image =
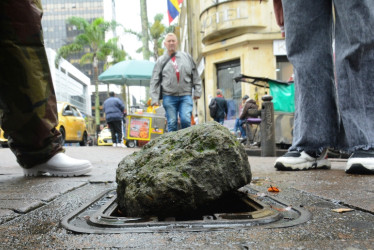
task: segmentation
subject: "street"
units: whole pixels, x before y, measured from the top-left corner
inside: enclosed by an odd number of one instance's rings
[[[101,234],[77,234],[63,228],[60,222],[65,216],[93,199],[106,190],[115,189],[115,171],[120,160],[139,149],[105,147],[79,147],[66,147],[66,154],[75,158],[90,159],[95,169],[87,176],[70,178],[38,177],[24,177],[21,169],[18,165],[14,156],[8,148],[0,148],[0,249],[56,249],[87,248],[102,249],[106,248],[171,249],[313,249],[374,249],[374,176],[350,175],[344,173],[346,160],[332,159],[332,170],[324,170],[285,172],[276,171],[273,167],[275,157],[256,157],[252,156],[248,157],[252,170],[253,180],[248,186],[262,194],[278,198],[294,207],[301,207],[309,211],[312,215],[308,222],[291,227],[270,229],[260,226],[248,227],[239,229],[229,228],[215,231],[187,232],[177,230],[168,232]],[[267,191],[270,186],[279,187],[280,193],[271,193]],[[338,208],[348,208],[352,211],[339,212]]]

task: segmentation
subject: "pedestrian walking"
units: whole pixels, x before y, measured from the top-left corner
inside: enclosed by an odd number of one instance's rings
[[[293,141],[288,153],[276,160],[275,167],[279,170],[300,170],[320,168],[330,168],[331,164],[326,158],[327,148],[333,148],[351,152],[345,171],[350,174],[374,174],[374,69],[374,0],[306,0],[302,1],[288,0],[275,0],[274,4],[278,19],[278,23],[282,26],[283,10],[287,52],[287,56],[294,67],[295,93],[295,117],[293,135]],[[335,42],[335,52],[333,48],[333,38]]]
[[[178,41],[176,35],[172,33],[169,33],[165,36],[164,45],[166,49],[166,53],[157,60],[153,71],[150,86],[150,92],[152,100],[152,105],[159,105],[160,100],[163,99],[163,106],[166,112],[167,122],[167,128],[169,132],[176,131],[178,128],[178,113],[179,115],[182,129],[191,126],[191,117],[193,106],[193,100],[199,99],[201,95],[201,80],[197,71],[196,65],[191,56],[187,53],[178,51]]]
[[[126,147],[123,143],[122,131],[124,114],[125,107],[122,101],[122,100],[117,97],[115,97],[115,93],[114,92],[110,92],[109,94],[109,98],[106,99],[103,104],[103,110],[105,114],[105,118],[111,132],[113,147]]]
[[[212,118],[217,122],[221,124],[222,125],[224,124],[224,120],[227,116],[228,110],[227,102],[223,96],[222,90],[221,89],[217,89],[216,92],[216,97],[211,100],[211,104],[215,102],[215,104],[214,105],[210,105],[210,109],[212,106],[216,106],[214,108],[215,110],[213,111],[214,115]]]
[[[65,154],[61,142],[61,133],[55,128],[58,123],[57,104],[50,71],[44,46],[41,26],[42,6],[40,0],[16,0],[1,0],[0,6],[0,108],[3,112],[1,119],[1,127],[8,135],[8,143],[10,148],[15,155],[26,176],[35,176],[47,173],[53,176],[76,176],[83,175],[91,171],[92,167],[90,161],[71,158]]]

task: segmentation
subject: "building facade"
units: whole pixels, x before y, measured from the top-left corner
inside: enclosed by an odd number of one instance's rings
[[[199,116],[200,121],[210,121],[208,106],[210,101],[215,95],[217,88],[222,89],[225,98],[228,102],[229,109],[225,126],[232,127],[240,112],[242,106],[241,102],[243,95],[248,95],[261,105],[261,96],[270,93],[268,89],[245,83],[236,83],[233,79],[241,74],[258,77],[264,77],[283,81],[287,81],[292,74],[292,67],[286,58],[285,44],[278,26],[275,20],[272,1],[265,0],[184,0],[180,20],[180,37],[182,50],[190,52],[196,61],[203,80],[203,96],[196,104],[195,109]]]
[[[43,13],[42,24],[44,36],[45,48],[51,48],[57,52],[63,45],[66,45],[74,41],[75,37],[80,33],[74,26],[67,24],[67,19],[74,16],[83,18],[90,22],[95,19],[104,16],[104,5],[103,0],[42,0],[43,8]],[[93,73],[92,64],[80,65],[79,61],[83,54],[89,52],[88,47],[86,52],[78,53],[68,57],[67,60],[93,80]],[[102,65],[98,68],[102,70]]]
[[[54,87],[57,101],[69,102],[77,107],[80,111],[82,113],[87,116],[91,116],[91,106],[90,85],[91,81],[88,77],[66,60],[61,59],[60,63],[57,68],[55,64],[56,52],[48,47],[46,50]]]

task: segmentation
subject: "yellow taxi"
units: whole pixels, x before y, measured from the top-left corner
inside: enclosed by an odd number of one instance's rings
[[[98,146],[108,146],[113,145],[111,133],[110,129],[108,127],[104,127],[100,132],[98,135],[98,139],[97,142]]]
[[[77,108],[73,105],[69,103],[65,102],[57,102],[57,106],[59,123],[56,128],[61,132],[62,136],[62,144],[66,143],[74,142],[78,142],[82,147],[87,145],[88,136],[86,124],[85,120],[82,115]]]
[[[8,147],[7,141],[8,143],[7,137],[3,130],[0,128],[0,145],[3,147]]]
[[[110,129],[106,126],[99,132],[97,142],[98,147],[99,146],[112,146],[113,144],[111,133]],[[124,138],[123,140],[123,144],[126,144],[126,140]]]

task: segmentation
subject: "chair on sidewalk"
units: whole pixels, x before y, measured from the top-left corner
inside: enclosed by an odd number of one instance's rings
[[[245,123],[246,127],[246,131],[247,137],[246,145],[249,146],[253,143],[254,143],[257,133],[259,129],[259,127],[261,123],[261,118],[257,118],[249,117],[251,118],[247,118]],[[252,134],[252,130],[251,126],[254,125],[255,125],[255,128],[253,133]]]

